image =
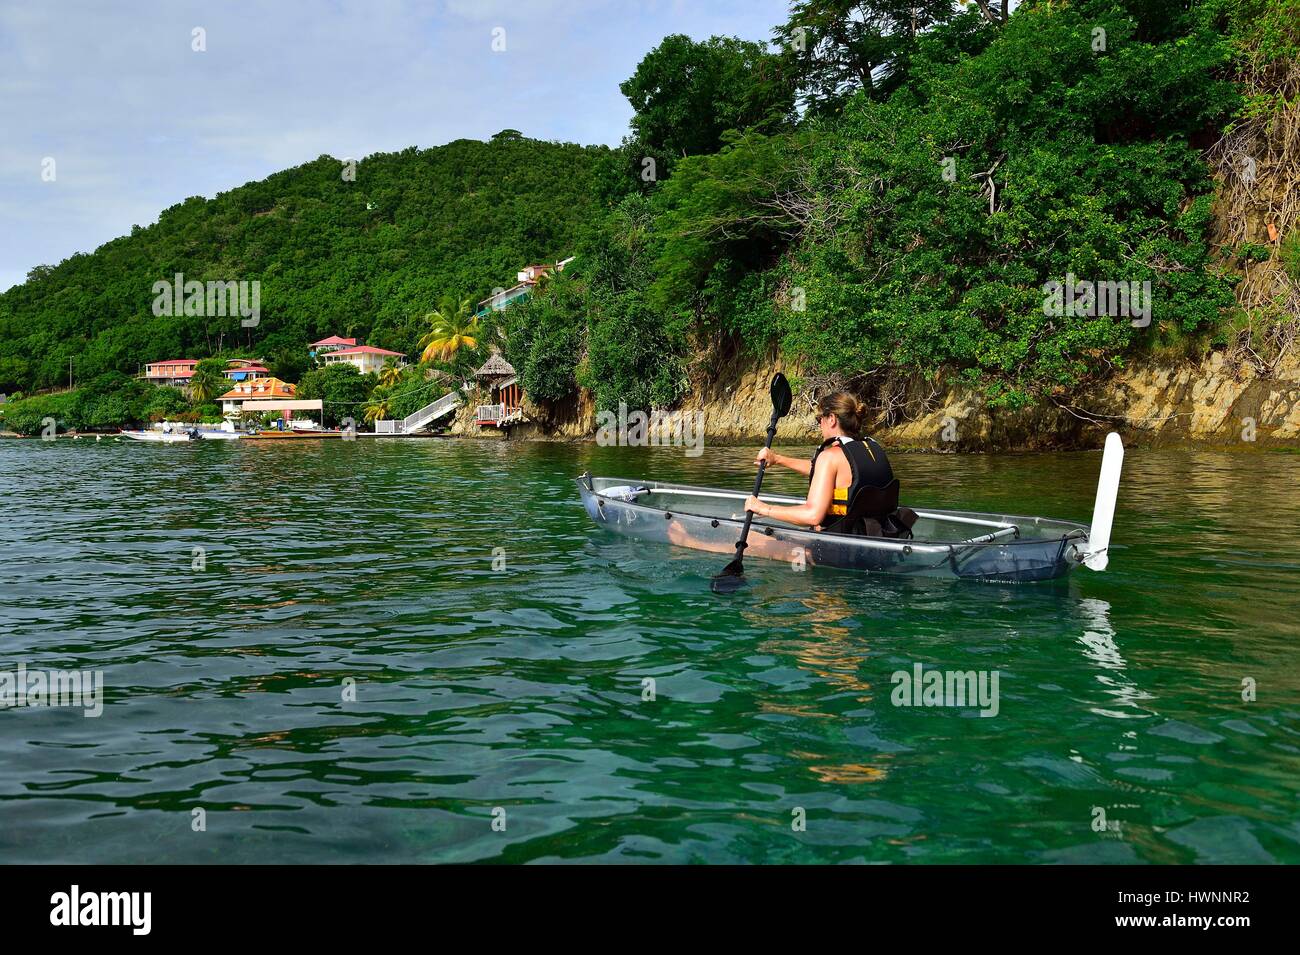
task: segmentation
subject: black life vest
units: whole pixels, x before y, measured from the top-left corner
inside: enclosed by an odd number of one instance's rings
[[[911,527],[917,517],[909,508],[899,508],[899,485],[883,448],[871,438],[857,439],[839,436],[825,440],[813,455],[809,475],[811,488],[817,459],[821,452],[834,443],[839,443],[850,465],[851,482],[848,488],[835,488],[823,531],[889,537],[911,537]]]

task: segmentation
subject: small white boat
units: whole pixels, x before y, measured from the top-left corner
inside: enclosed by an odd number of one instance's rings
[[[153,429],[145,431],[130,431],[125,429],[121,431],[120,437],[158,444],[180,444],[193,440],[238,440],[244,436],[237,431],[232,431],[212,429],[204,430],[197,427],[173,427],[169,430]]]
[[[198,432],[198,437],[203,440],[215,440],[228,441],[241,439],[242,435],[238,432],[219,430],[202,430]]]
[[[185,443],[196,439],[197,432],[193,433],[184,431],[180,432],[147,431],[139,430],[124,430],[120,431],[120,436],[136,441],[155,443]]]

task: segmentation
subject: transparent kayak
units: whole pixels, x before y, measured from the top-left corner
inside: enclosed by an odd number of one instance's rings
[[[1038,517],[920,508],[911,541],[815,531],[755,515],[744,556],[867,572],[1008,582],[1042,581],[1065,576],[1090,557],[1088,525]],[[744,492],[585,474],[577,480],[584,507],[592,520],[608,530],[646,540],[733,556],[744,520]],[[801,504],[803,499],[762,493],[761,500],[777,504]]]

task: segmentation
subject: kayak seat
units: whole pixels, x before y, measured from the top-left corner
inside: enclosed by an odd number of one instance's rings
[[[896,478],[881,487],[861,487],[847,514],[824,527],[826,531],[878,537],[912,539],[912,529],[918,518],[916,512],[910,508],[899,507],[900,481]]]

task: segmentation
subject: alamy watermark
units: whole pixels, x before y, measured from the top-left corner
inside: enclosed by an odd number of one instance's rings
[[[648,414],[639,410],[629,413],[626,402],[619,402],[617,417],[613,411],[600,411],[597,416],[597,444],[602,447],[611,446],[637,447],[644,446],[681,446],[687,448],[686,457],[699,457],[704,451],[704,414],[701,410],[691,413],[683,411],[667,412],[653,411]]]
[[[902,707],[979,707],[981,717],[995,717],[999,711],[999,671],[960,671],[924,670],[921,663],[914,663],[912,671],[898,670],[891,675],[891,682],[895,685],[891,695],[892,705]]]
[[[1092,317],[1105,316],[1130,318],[1133,328],[1149,327],[1151,318],[1151,281],[1099,281],[1077,280],[1073,273],[1068,272],[1064,282],[1053,280],[1043,284],[1043,314],[1050,317]]]
[[[260,281],[211,281],[185,280],[183,273],[177,272],[172,281],[160,280],[153,284],[152,290],[155,297],[152,308],[154,316],[175,316],[210,317],[241,316],[241,327],[257,327],[260,321]]]
[[[0,670],[0,710],[25,707],[82,707],[84,717],[91,718],[99,717],[103,710],[103,672],[98,670],[30,670],[22,662],[13,670]]]
[[[50,896],[51,911],[48,919],[52,926],[61,927],[88,926],[92,927],[111,926],[129,927],[136,936],[148,935],[151,930],[151,912],[152,894],[148,891],[83,891],[74,883],[67,892],[56,892]]]

